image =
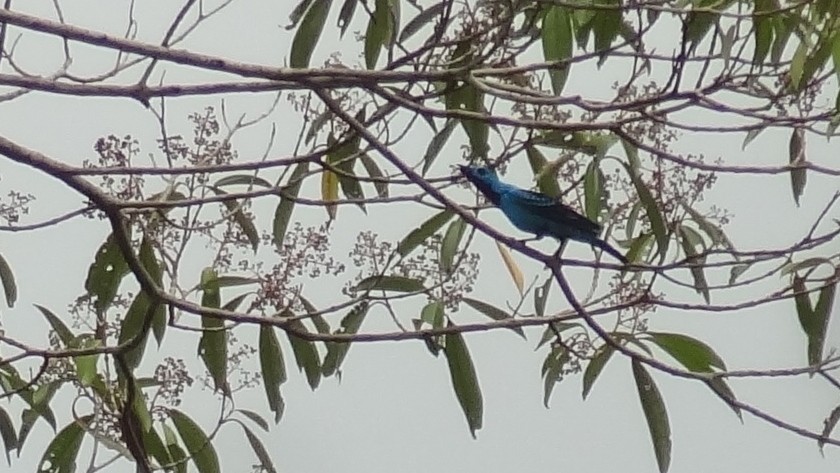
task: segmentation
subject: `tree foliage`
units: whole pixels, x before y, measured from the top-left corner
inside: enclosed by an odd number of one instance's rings
[[[510,1],[300,0],[289,17],[287,42],[275,43],[277,61],[259,65],[182,46],[195,31],[213,31],[212,19],[226,14],[236,1],[185,1],[169,20],[163,39],[138,39],[132,3],[126,32],[122,37],[75,25],[61,13],[35,15],[9,0],[0,11],[0,108],[31,96],[128,99],[160,125],[155,149],[117,131],[94,141],[96,159],[81,161],[2,135],[1,156],[57,180],[78,195],[77,209],[38,222],[25,217],[41,193],[18,181],[0,204],[3,232],[52,231],[71,218],[106,223],[108,230],[94,243],[82,294],[65,311],[43,298],[17,310],[43,316],[52,330],[36,344],[25,342],[15,324],[0,317],[0,387],[10,409],[0,407],[0,435],[7,455],[21,452],[33,424],[43,420],[56,432],[42,457],[41,471],[72,471],[86,441],[109,448],[86,454],[127,458],[143,470],[218,472],[217,433],[238,423],[264,472],[276,469],[254,426],[268,431],[267,411],[278,424],[284,413],[283,385],[295,366],[314,391],[327,378],[340,376],[353,343],[422,339],[431,355],[445,357],[454,393],[473,437],[481,433],[484,410],[479,370],[469,347],[471,332],[509,329],[533,346],[538,326],[546,406],[557,383],[579,372],[585,399],[606,366],[627,358],[660,472],[670,468],[672,435],[666,394],[657,385],[664,375],[694,380],[739,416],[749,415],[820,443],[836,446],[837,409],[825,413],[825,426],[798,426],[738,395],[732,378],[810,375],[836,389],[837,356],[828,349],[826,336],[840,272],[836,195],[822,202],[805,201],[809,175],[836,181],[840,168],[808,151],[811,141],[832,138],[840,121],[840,1],[724,1],[514,0]],[[586,258],[557,257],[484,222],[486,202],[474,199],[452,165],[486,163],[512,175],[529,171],[534,189],[559,198],[606,228],[605,234],[632,262],[626,268],[588,252]],[[802,368],[733,372],[712,345],[691,334],[654,330],[657,309],[686,313],[725,313],[771,304],[782,304],[801,323]],[[811,220],[808,232],[790,247],[764,248],[730,238],[726,228],[732,217],[714,191],[720,176],[768,177],[788,174],[791,198]],[[774,163],[739,163],[733,149],[713,158],[685,151],[679,140],[741,135],[746,149],[766,136],[783,136],[788,146]],[[30,73],[15,47],[38,33],[57,40],[65,60],[49,74]],[[211,427],[199,425],[184,393],[196,381],[214,392],[222,412]],[[369,228],[385,220],[402,235],[393,242],[368,229],[358,232],[348,256],[335,257],[336,226],[357,222]],[[240,155],[233,141],[250,127],[274,120],[264,156]],[[262,95],[267,105],[254,116],[230,120],[224,102],[244,92]],[[0,257],[0,279],[8,308],[18,302],[17,270],[6,247]],[[513,284],[519,296],[511,301],[473,291],[479,274],[493,274],[498,285]],[[236,407],[237,392],[261,385],[266,395],[263,413]],[[203,99],[207,106],[182,120],[166,116],[166,106],[186,97]],[[90,73],[82,46],[93,46],[114,58],[109,70]],[[57,422],[60,394],[87,400],[87,410]],[[201,367],[166,342],[173,338],[194,348]],[[373,314],[391,316],[391,330],[369,327]],[[297,141],[291,154],[273,152],[277,138]],[[498,254],[479,254],[478,243],[488,237],[496,241]],[[199,82],[177,79],[184,68],[205,72]],[[296,125],[275,117],[281,108],[298,114]],[[763,297],[739,297],[755,287],[765,291]],[[50,265],[34,256],[19,265]],[[776,182],[755,195],[780,191]]]

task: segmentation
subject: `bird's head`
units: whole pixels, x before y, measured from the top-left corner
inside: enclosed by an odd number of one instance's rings
[[[498,205],[500,196],[497,187],[500,182],[496,173],[493,169],[483,166],[465,166],[461,165],[459,167],[462,174],[471,182],[475,185],[477,189],[489,199],[494,205]]]

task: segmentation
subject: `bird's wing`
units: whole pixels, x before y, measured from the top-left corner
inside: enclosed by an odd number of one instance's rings
[[[538,192],[518,188],[513,191],[514,197],[529,206],[531,210],[548,220],[562,223],[595,235],[599,234],[601,230],[601,226],[597,223],[580,214],[570,207],[555,199]]]

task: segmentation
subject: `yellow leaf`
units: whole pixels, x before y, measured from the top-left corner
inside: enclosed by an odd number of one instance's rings
[[[496,243],[497,247],[506,267],[512,278],[520,294],[522,294],[524,290],[524,276],[507,248],[497,241]]]
[[[333,172],[329,170],[323,170],[321,182],[321,196],[323,201],[327,203],[326,209],[330,219],[335,219],[336,213],[336,204],[330,204],[330,202],[335,202],[338,198],[338,192],[339,180],[337,175]]]

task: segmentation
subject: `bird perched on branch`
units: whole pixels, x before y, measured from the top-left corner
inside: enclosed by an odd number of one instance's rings
[[[537,240],[547,235],[563,243],[569,239],[587,243],[605,251],[627,265],[629,260],[616,249],[599,237],[601,226],[555,199],[541,193],[519,188],[510,184],[500,181],[495,171],[489,167],[467,166],[460,166],[461,173],[494,205],[500,209],[514,226],[523,231],[534,234]]]

